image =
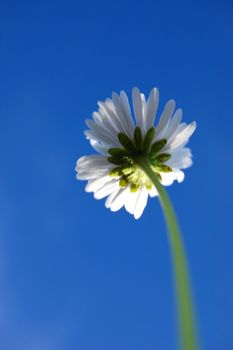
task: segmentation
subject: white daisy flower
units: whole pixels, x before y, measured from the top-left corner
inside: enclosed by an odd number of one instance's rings
[[[141,216],[147,203],[148,196],[153,197],[158,195],[156,188],[137,163],[138,157],[146,157],[153,171],[163,186],[171,185],[176,180],[181,183],[184,179],[184,174],[182,170],[192,165],[192,157],[191,150],[185,146],[196,127],[196,123],[187,124],[182,121],[182,109],[175,110],[175,100],[169,100],[165,106],[157,126],[154,126],[155,116],[157,111],[159,99],[159,92],[157,88],[153,88],[147,100],[137,87],[132,89],[132,98],[135,120],[134,120],[126,93],[122,90],[119,95],[113,92],[112,99],[108,98],[103,102],[98,102],[99,107],[98,112],[93,112],[93,119],[85,120],[89,130],[84,131],[92,146],[99,154],[81,157],[76,163],[77,179],[88,181],[85,190],[94,193],[94,198],[99,199],[107,197],[105,206],[113,211],[117,211],[123,207],[137,219]]]

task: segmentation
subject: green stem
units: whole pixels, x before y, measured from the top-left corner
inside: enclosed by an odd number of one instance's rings
[[[147,160],[144,157],[137,159],[137,163],[154,184],[159,194],[159,199],[165,218],[167,226],[173,262],[176,291],[177,307],[179,326],[179,330],[181,349],[186,350],[198,350],[199,348],[197,338],[197,333],[194,318],[194,310],[192,302],[192,298],[185,253],[181,235],[179,226],[176,219],[175,212],[165,189],[160,183],[157,177],[151,168]]]

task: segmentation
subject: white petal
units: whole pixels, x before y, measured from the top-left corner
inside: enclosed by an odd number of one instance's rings
[[[183,169],[188,167],[192,165],[192,156],[191,152],[189,148],[180,148],[182,149],[177,149],[171,152],[171,158],[165,163],[168,165],[173,168]]]
[[[134,89],[133,87],[132,94],[133,104],[134,112],[136,120],[136,124],[142,129],[142,104],[141,95],[139,89],[135,87]]]
[[[140,191],[137,201],[134,213],[134,217],[135,219],[139,219],[142,214],[147,203],[148,196],[148,192],[146,188],[142,187],[141,187],[139,191]]]
[[[114,192],[109,195],[105,202],[105,206],[106,208],[110,208],[112,204],[113,201],[118,194],[121,190],[121,189],[118,185],[118,187]]]
[[[77,168],[76,166],[76,170],[79,174],[88,173],[101,173],[106,172],[107,174],[111,168],[110,162],[109,165],[104,165],[104,164],[98,167],[94,164],[91,164],[87,166],[80,166]]]
[[[114,91],[112,94],[112,98],[116,112],[117,117],[121,124],[125,133],[129,136],[133,135],[132,134],[132,128],[128,126],[126,121],[125,118],[124,114],[122,112],[121,102],[119,97]]]
[[[152,197],[158,196],[158,192],[156,188],[155,187],[154,185],[150,191],[149,189],[149,196]]]
[[[130,192],[130,189],[129,191],[129,195],[126,199],[125,205],[125,209],[131,214],[134,214],[135,209],[137,201],[138,195],[139,195],[139,191],[135,192]]]
[[[142,93],[141,92],[142,108],[142,134],[145,135],[147,131],[147,127],[146,112],[146,99],[144,94]]]
[[[81,170],[82,167],[86,167],[92,165],[96,166],[97,168],[101,166],[106,166],[110,165],[110,164],[105,156],[99,155],[93,155],[89,156],[84,156],[78,159],[76,165],[76,169],[77,171]]]
[[[171,150],[175,149],[180,146],[187,142],[191,135],[192,135],[196,128],[196,122],[193,122],[187,126],[180,132],[177,135],[170,144],[168,149]]]
[[[88,180],[100,177],[100,176],[104,176],[108,174],[107,173],[106,170],[102,170],[100,171],[96,171],[92,172],[94,171],[78,172],[76,175],[76,179],[81,180]]]
[[[170,122],[170,119],[174,111],[175,107],[175,101],[173,100],[169,100],[166,104],[163,112],[160,118],[159,124],[158,125],[156,129],[155,138],[157,140],[162,138],[166,131],[166,129],[168,126]]]
[[[115,140],[114,141],[116,144],[118,141],[117,134],[113,128],[107,128],[107,127],[106,123],[102,123],[102,125],[96,123],[94,120],[90,119],[86,119],[86,125],[92,130],[105,135],[106,136],[111,140]]]
[[[99,190],[94,193],[94,198],[97,199],[101,199],[105,197],[119,189],[119,183],[115,179],[103,185],[102,188],[98,189]]]
[[[88,123],[86,121],[86,123],[91,129],[97,125],[99,126],[99,128],[106,130],[112,137],[116,137],[116,136],[118,133],[115,126],[110,123],[109,118],[106,116],[104,116],[97,112],[94,112],[93,115],[93,117],[94,120],[87,119]],[[94,115],[98,115],[101,117],[99,118],[94,117]]]
[[[85,188],[85,191],[88,192],[95,192],[99,189],[105,184],[111,180],[113,179],[108,175],[104,175],[106,176],[101,176],[95,179],[93,179],[89,180]]]
[[[187,126],[187,124],[186,123],[182,123],[178,125],[176,129],[173,133],[169,138],[168,141],[165,146],[163,150],[164,152],[169,151],[171,153],[173,151],[170,146],[173,142],[179,133],[180,134]],[[179,146],[178,148],[181,148],[185,146],[183,144],[181,147]]]
[[[95,155],[93,156],[86,156],[82,157],[77,161],[75,169],[77,173],[76,177],[81,180],[85,180],[92,179],[102,176],[107,175],[110,170],[113,166],[107,161],[106,157],[99,155]]]
[[[91,139],[102,143],[106,145],[109,148],[117,146],[117,148],[120,144],[115,141],[117,140],[112,138],[105,134],[107,133],[91,130],[85,130],[84,133],[87,138],[87,139]]]
[[[115,112],[110,111],[112,112],[107,113],[106,110],[101,107],[100,107],[98,112],[102,117],[102,123],[107,123],[109,128],[110,128],[115,131],[113,132],[117,135],[118,133],[123,131],[122,127],[117,118],[115,115]]]
[[[99,101],[98,104],[100,106],[99,113],[101,113],[103,115],[107,115],[109,120],[117,131],[117,133],[121,132],[125,132],[124,131],[123,127],[116,114],[115,108],[113,103],[111,99],[107,98],[105,102],[103,102]]]
[[[162,185],[167,186],[169,186],[174,182],[175,176],[173,172],[168,173],[164,173],[160,172],[160,173],[162,180],[162,182],[161,180]]]
[[[90,143],[91,145],[95,150],[103,155],[107,156],[108,154],[108,147],[106,145],[102,145],[102,144],[95,140],[90,140]]]
[[[178,169],[172,169],[174,170],[170,173],[161,173],[160,171],[161,178],[162,176],[162,182],[161,180],[162,185],[166,186],[170,186],[174,181],[175,180],[179,181],[177,182],[182,182],[184,179],[184,175],[183,171],[182,171]]]
[[[131,114],[130,106],[129,103],[128,98],[125,92],[121,90],[120,95],[121,104],[124,116],[128,126],[132,131],[133,134],[133,132],[135,127]]]
[[[120,209],[124,206],[128,196],[130,195],[128,189],[129,188],[124,188],[126,189],[122,189],[114,199],[112,202],[110,209],[114,212],[119,210]]]
[[[159,90],[156,88],[154,88],[152,89],[147,102],[146,111],[147,126],[147,130],[154,125],[154,122],[158,106],[159,100]]]
[[[183,113],[182,109],[178,109],[174,114],[172,118],[168,127],[168,129],[166,133],[165,137],[169,143],[170,136],[171,138],[173,134],[174,134],[177,128],[181,122]]]
[[[185,148],[182,147],[181,149],[180,147],[176,149],[170,151],[171,157],[172,158],[168,161],[175,159],[177,160],[183,157],[192,157],[192,154],[190,148],[185,147]]]
[[[176,179],[178,182],[179,183],[183,182],[183,181],[185,177],[185,175],[183,171],[177,170],[178,171],[174,171],[176,175]]]
[[[102,123],[104,119],[102,115],[102,114],[99,113],[95,111],[95,112],[92,113],[93,120],[97,122],[98,123]]]

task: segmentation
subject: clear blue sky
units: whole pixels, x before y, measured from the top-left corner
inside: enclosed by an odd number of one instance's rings
[[[169,190],[180,219],[189,260],[198,312],[198,322],[204,350],[233,349],[233,309],[232,248],[233,244],[232,215],[232,133],[231,129],[233,113],[232,96],[233,29],[232,22],[233,7],[231,1],[80,1],[42,1],[5,1],[1,4],[0,19],[1,40],[0,181],[0,349],[5,350],[176,350],[176,339],[171,264],[165,227],[157,199],[151,200],[142,218],[137,222],[124,211],[112,213],[104,208],[104,201],[97,201],[84,192],[84,182],[76,182],[74,168],[77,157],[93,152],[83,134],[84,122],[96,108],[97,100],[110,96],[112,91],[123,89],[129,94],[133,86],[138,86],[147,94],[154,85],[160,88],[161,106],[170,98],[175,98],[179,107],[183,108],[186,122],[197,121],[198,127],[190,143],[194,156],[194,166],[186,171],[186,179],[183,184],[175,184]]]

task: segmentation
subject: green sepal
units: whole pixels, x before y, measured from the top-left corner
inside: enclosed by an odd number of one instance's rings
[[[115,177],[122,175],[121,174],[121,167],[117,167],[112,169],[111,169],[108,174],[110,175],[108,176]]]
[[[124,177],[122,177],[119,182],[119,186],[124,188],[125,187],[128,185],[128,182],[126,178]]]
[[[132,183],[130,186],[130,191],[133,192],[137,192],[140,187],[140,185]]]
[[[152,166],[156,167],[160,164],[158,160],[156,159],[158,158],[154,158],[150,157],[150,161],[152,165]]]
[[[127,155],[129,154],[124,150],[119,148],[110,148],[108,151],[108,152],[111,156],[120,158]]]
[[[107,160],[111,163],[115,165],[121,165],[122,163],[122,159],[117,157],[108,157]]]
[[[172,172],[172,168],[167,165],[163,164],[160,164],[156,167],[158,167],[159,171],[167,173],[170,172]]]
[[[167,153],[164,153],[157,155],[155,159],[159,162],[162,163],[163,163],[170,159],[171,157],[171,155]]]
[[[118,135],[118,139],[122,146],[129,152],[134,154],[135,152],[135,148],[133,143],[127,135],[123,133],[119,133]]]
[[[150,151],[151,142],[152,142],[154,135],[155,131],[154,127],[151,127],[147,132],[145,138],[144,136],[143,145],[143,151],[147,153]]]
[[[161,182],[162,180],[162,178],[160,174],[159,173],[155,173],[155,174],[158,178]]]
[[[134,131],[134,142],[136,146],[137,149],[140,150],[141,150],[142,144],[142,135],[140,127],[137,126]]]
[[[150,154],[152,158],[155,157],[156,157],[157,153],[164,147],[167,142],[167,140],[166,139],[162,139],[158,141],[156,141],[156,142],[152,144],[151,149],[151,150]]]

